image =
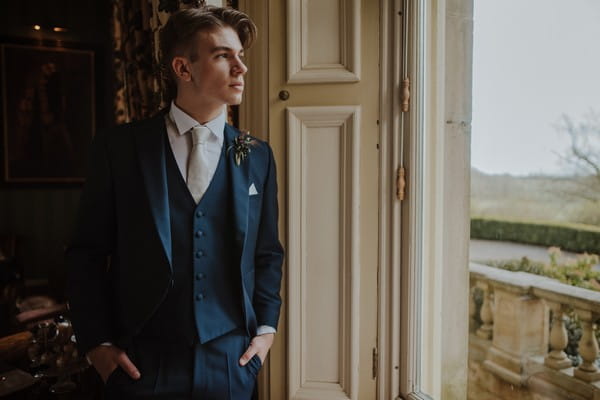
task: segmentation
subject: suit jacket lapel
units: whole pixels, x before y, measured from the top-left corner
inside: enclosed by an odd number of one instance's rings
[[[225,141],[227,162],[229,163],[229,167],[233,196],[233,203],[235,226],[236,231],[235,234],[236,243],[240,251],[240,258],[243,253],[247,229],[248,219],[249,195],[249,167],[251,155],[241,162],[239,166],[235,163],[235,158],[229,149],[235,138],[240,134],[237,130],[227,124],[225,127]]]
[[[149,120],[148,123],[141,126],[135,135],[142,175],[144,180],[151,211],[159,237],[161,241],[171,269],[172,271],[172,258],[171,235],[170,218],[166,169],[165,141],[166,129],[163,112]]]

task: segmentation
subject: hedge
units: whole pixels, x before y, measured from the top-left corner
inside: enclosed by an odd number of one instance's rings
[[[499,240],[550,247],[555,246],[563,250],[580,253],[586,253],[600,254],[600,227],[586,225],[534,222],[474,217],[471,220],[471,238],[476,239]]]

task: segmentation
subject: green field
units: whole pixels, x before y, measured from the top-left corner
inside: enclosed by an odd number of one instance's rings
[[[576,177],[533,176],[519,177],[508,175],[488,175],[472,168],[471,173],[471,215],[481,217],[546,222],[575,223],[600,226],[600,206],[577,196],[577,192],[584,192],[579,188],[588,187],[586,178]]]

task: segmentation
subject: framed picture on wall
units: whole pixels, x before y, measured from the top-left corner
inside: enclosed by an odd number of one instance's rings
[[[84,181],[89,144],[95,132],[95,92],[94,51],[57,46],[2,43],[0,47],[2,103],[4,183],[75,183]]]

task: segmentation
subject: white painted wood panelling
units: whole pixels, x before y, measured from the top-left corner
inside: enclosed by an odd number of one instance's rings
[[[289,398],[294,400],[357,399],[358,376],[359,326],[358,316],[359,294],[359,174],[360,106],[332,106],[328,107],[291,107],[287,109],[288,131],[288,250]]]
[[[287,0],[288,83],[345,82],[354,82],[360,80],[360,0]]]

